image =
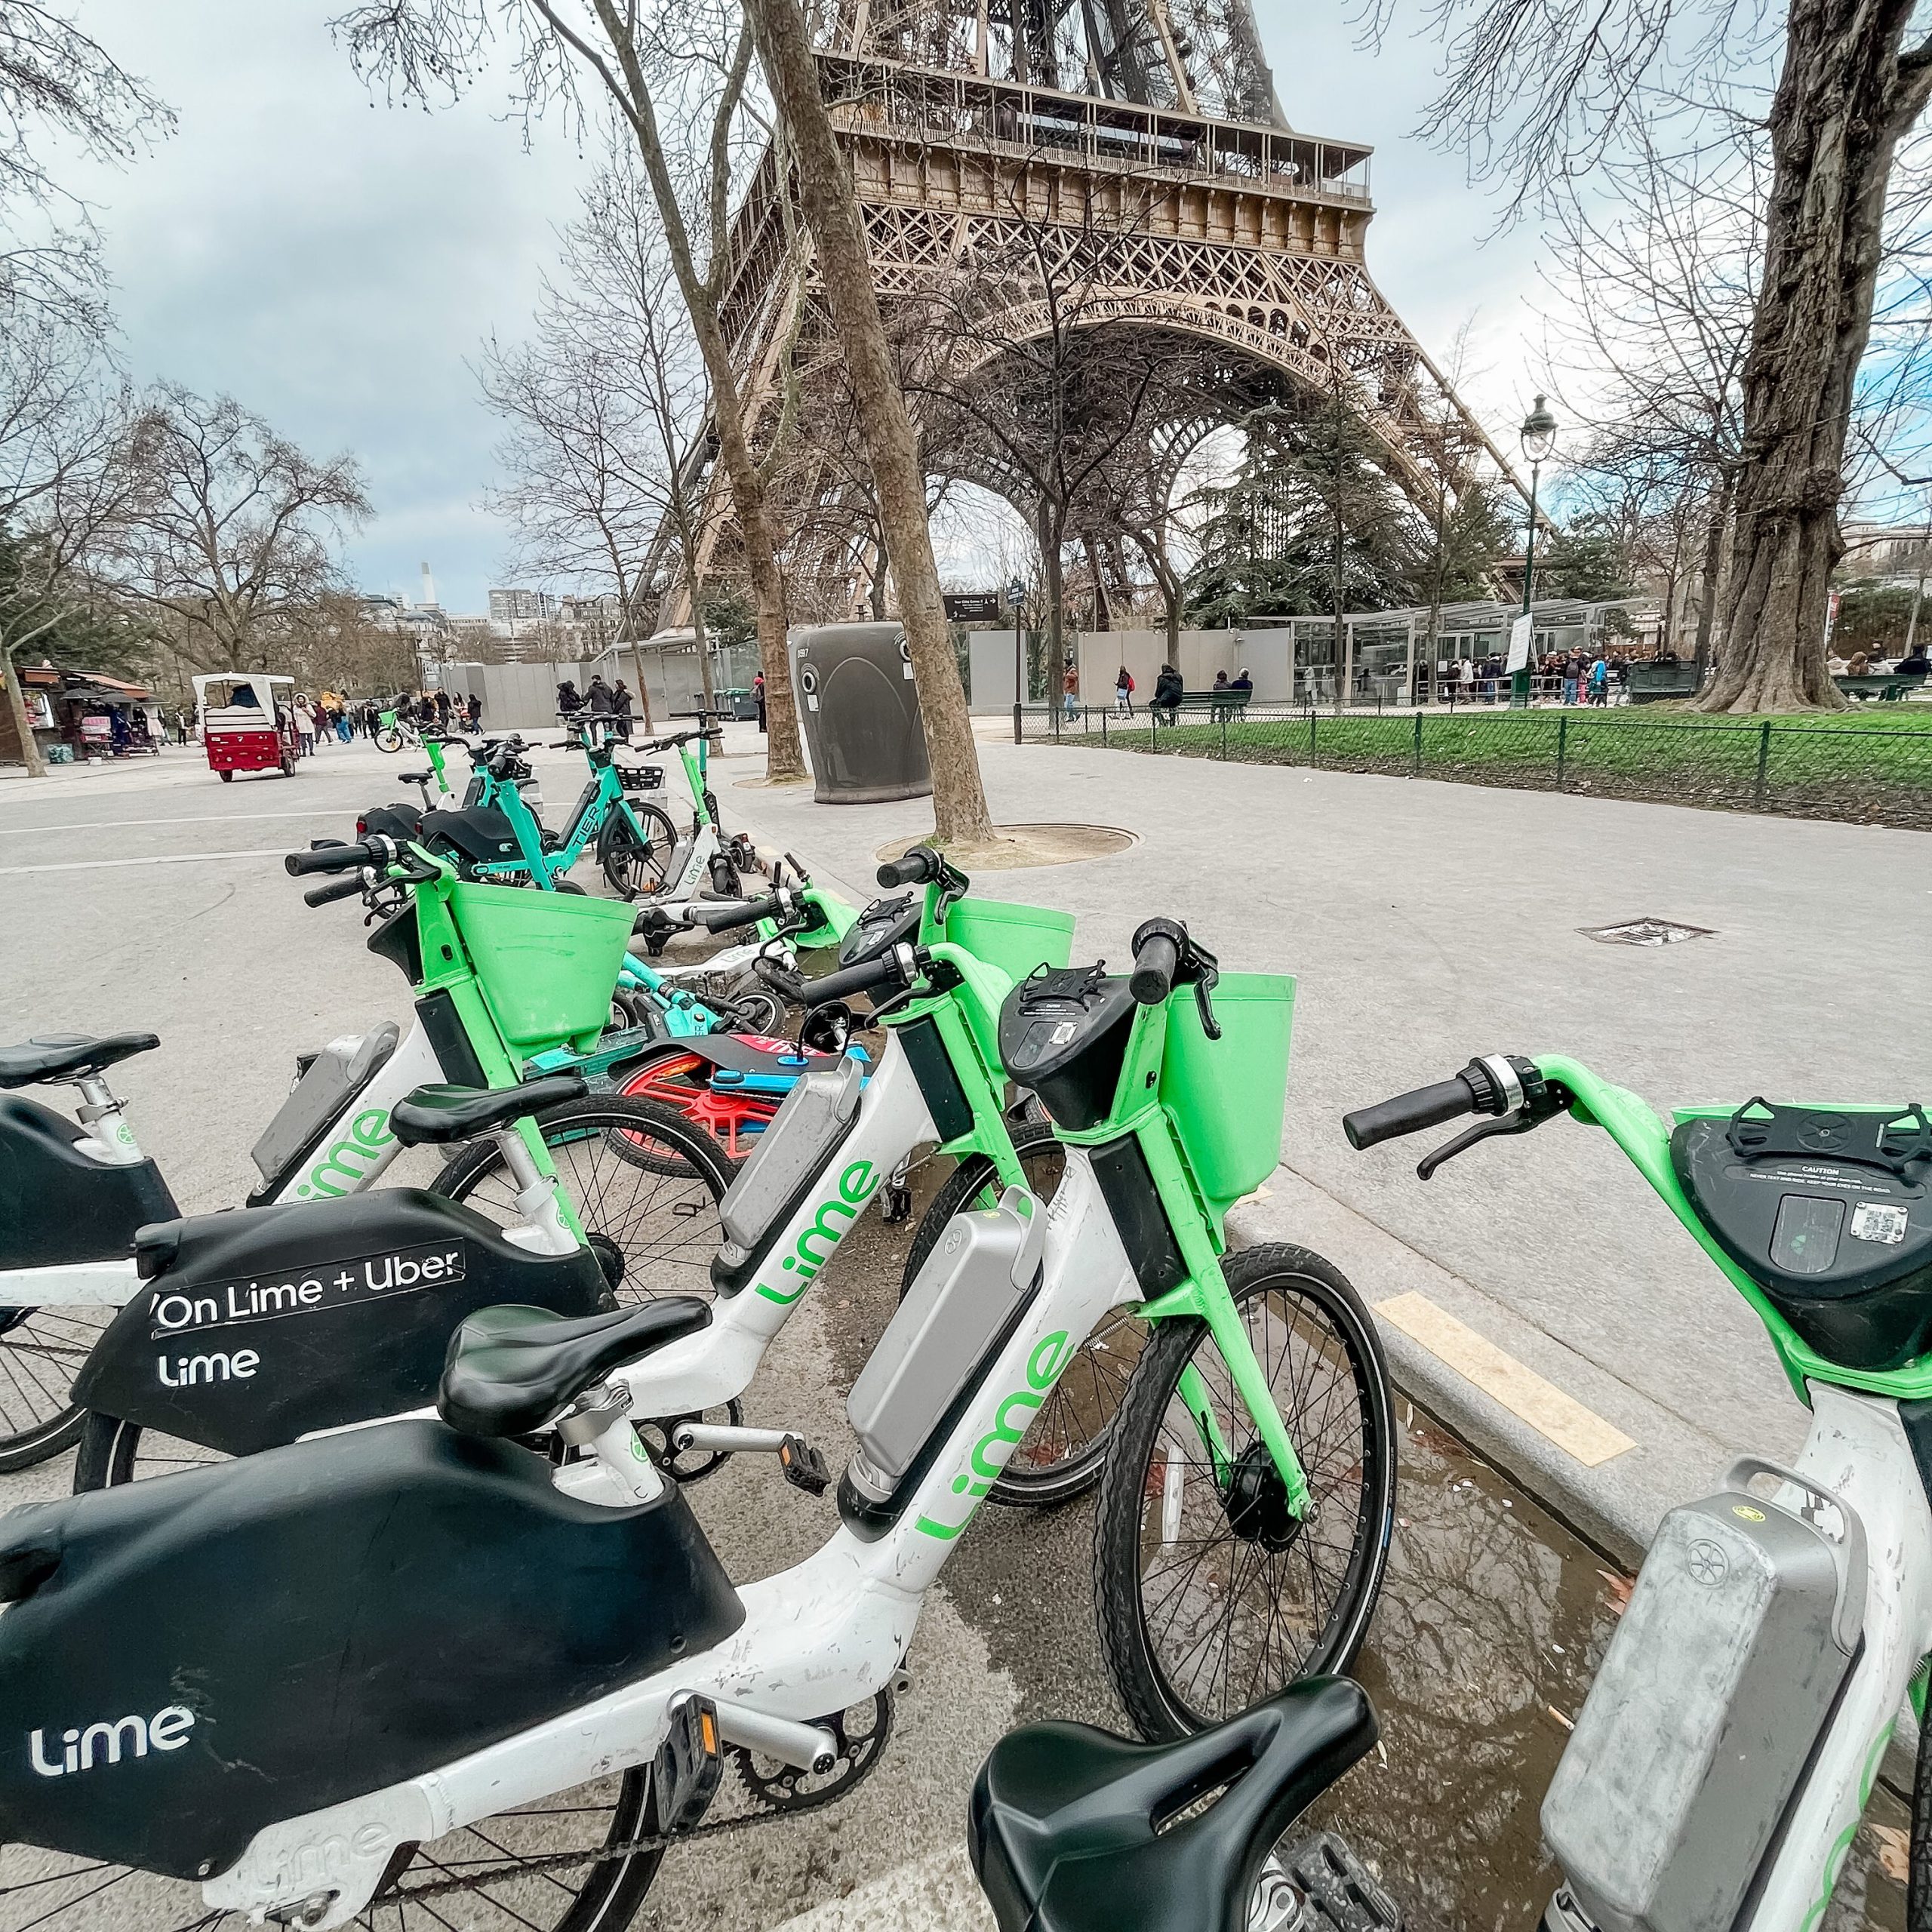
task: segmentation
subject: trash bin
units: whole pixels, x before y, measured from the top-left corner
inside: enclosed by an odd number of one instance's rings
[[[820,803],[872,802],[929,795],[932,789],[916,687],[903,627],[895,621],[794,627],[789,637],[793,681]]]

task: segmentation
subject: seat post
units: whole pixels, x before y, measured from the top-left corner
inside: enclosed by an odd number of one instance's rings
[[[89,1072],[74,1082],[81,1094],[82,1104],[75,1110],[79,1123],[90,1132],[81,1147],[90,1157],[104,1165],[135,1165],[145,1158],[123,1113],[123,1103],[113,1095],[101,1072]]]
[[[560,1204],[556,1177],[543,1174],[521,1131],[521,1122],[512,1121],[492,1132],[515,1189],[515,1202],[521,1225],[506,1229],[505,1238],[536,1253],[562,1255],[575,1251],[580,1244],[565,1221]]]
[[[663,1491],[664,1481],[630,1422],[631,1391],[623,1380],[611,1380],[583,1391],[557,1420],[554,1426],[561,1440],[574,1447],[589,1447],[594,1460],[590,1466],[615,1490],[617,1500],[624,1505],[651,1502]],[[583,1470],[583,1464],[566,1465],[557,1478],[558,1484],[587,1500],[601,1500],[589,1484],[587,1474],[570,1477],[571,1469]]]

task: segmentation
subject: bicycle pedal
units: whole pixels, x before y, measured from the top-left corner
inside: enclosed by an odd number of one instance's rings
[[[801,1436],[788,1433],[777,1451],[780,1464],[787,1481],[814,1497],[822,1495],[830,1484],[830,1474],[822,1454]]]
[[[912,1204],[911,1191],[908,1188],[888,1184],[883,1191],[881,1218],[885,1225],[899,1225],[909,1219]]]
[[[721,1740],[715,1703],[700,1693],[687,1693],[674,1700],[669,1710],[670,1727],[657,1752],[654,1767],[653,1786],[660,1833],[690,1831],[702,1821],[718,1791],[722,1773]]]
[[[1303,1923],[1309,1932],[1402,1932],[1400,1909],[1344,1841],[1334,1832],[1323,1832],[1281,1857],[1283,1863],[1303,1899]]]

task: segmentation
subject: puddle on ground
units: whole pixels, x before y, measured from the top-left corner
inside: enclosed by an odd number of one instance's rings
[[[1382,1745],[1309,1816],[1309,1824],[1339,1830],[1398,1901],[1409,1932],[1533,1932],[1557,1875],[1540,1841],[1539,1805],[1627,1595],[1629,1580],[1417,1407],[1398,1395],[1398,1417],[1404,1422],[1398,1529],[1370,1642],[1357,1669],[1383,1716]],[[1881,1786],[1843,1871],[1823,1932],[1904,1927],[1905,1886],[1885,1872],[1881,1855],[1903,1873],[1906,1808]]]

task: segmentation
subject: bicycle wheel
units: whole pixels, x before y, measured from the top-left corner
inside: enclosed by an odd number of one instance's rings
[[[13,1472],[45,1460],[71,1445],[81,1435],[85,1411],[70,1400],[71,1384],[101,1332],[116,1312],[110,1308],[71,1306],[0,1309],[0,1473]]]
[[[543,1135],[566,1192],[576,1205],[590,1244],[622,1264],[613,1288],[619,1302],[631,1305],[664,1295],[712,1296],[709,1263],[724,1240],[717,1206],[735,1176],[735,1167],[712,1137],[670,1108],[649,1101],[605,1094],[566,1104],[541,1116]],[[459,1150],[437,1177],[433,1189],[504,1224],[515,1219],[515,1184],[494,1140],[485,1140]]]
[[[1378,1338],[1361,1300],[1338,1269],[1309,1250],[1272,1244],[1225,1257],[1227,1284],[1308,1481],[1311,1508],[1299,1523],[1287,1512],[1280,1479],[1204,1320],[1180,1317],[1157,1324],[1128,1386],[1101,1482],[1095,1530],[1095,1577],[1103,1651],[1117,1693],[1143,1737],[1169,1740],[1224,1720],[1310,1673],[1347,1670],[1361,1644],[1381,1583],[1393,1514],[1397,1462],[1390,1392]],[[1198,1374],[1226,1459],[1223,1480],[1177,1384],[1190,1366]]]
[[[380,729],[374,736],[374,742],[377,749],[386,753],[395,754],[403,749],[405,740],[401,731],[392,727]]]
[[[669,869],[677,839],[672,822],[662,810],[651,804],[632,802],[629,810],[637,822],[635,830],[623,811],[614,811],[599,832],[597,848],[598,860],[612,889],[626,900],[660,895],[669,884]]]
[[[736,1161],[749,1151],[748,1143],[775,1117],[780,1102],[777,1095],[715,1090],[711,1084],[712,1063],[675,1040],[667,1038],[617,1072],[620,1094],[666,1106],[711,1136],[730,1160]]]
[[[595,1863],[599,1853],[649,1831],[649,1773],[637,1768],[460,1829],[429,1844],[400,1847],[375,1900],[349,1923],[368,1932],[444,1932],[460,1924],[466,1932],[623,1932],[653,1883],[664,1854],[652,1850]],[[208,1911],[199,1886],[87,1859],[14,1844],[0,1853],[0,1923],[43,1932],[94,1932],[109,1924],[127,1932],[248,1932],[245,1915]],[[461,1878],[463,1888],[415,1902],[414,1888]],[[584,1855],[583,1863],[540,1868],[533,1861],[572,1852]]]
[[[1088,1489],[1100,1477],[1126,1388],[1147,1334],[1133,1303],[1109,1309],[1059,1379],[989,1492],[990,1500],[1009,1506],[1042,1506],[1064,1502]],[[931,1250],[954,1216],[967,1209],[992,1206],[999,1192],[995,1168],[989,1158],[976,1154],[962,1159],[936,1195],[914,1234],[899,1291],[903,1301]],[[1063,1171],[1065,1155],[1049,1123],[1009,1123],[1013,1143],[1029,1186],[1043,1202],[1051,1199]]]

